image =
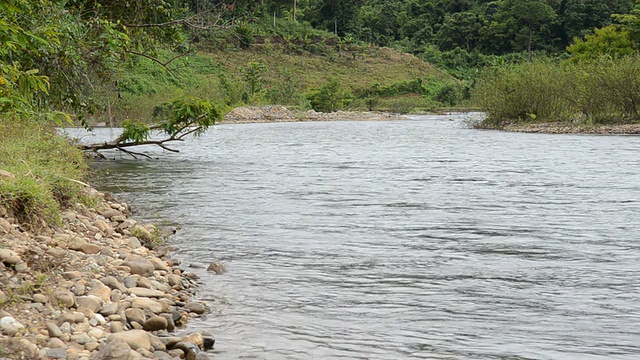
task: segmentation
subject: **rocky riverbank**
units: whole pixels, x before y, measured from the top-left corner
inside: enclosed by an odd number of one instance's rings
[[[87,207],[79,204],[63,213],[63,226],[52,227],[42,223],[35,231],[26,229],[0,205],[0,359],[44,359],[93,360],[174,359],[203,360],[208,358],[206,350],[213,348],[214,338],[208,334],[196,333],[181,333],[190,318],[200,316],[208,311],[204,304],[193,300],[198,279],[195,274],[186,272],[168,254],[170,248],[162,243],[163,230],[131,220],[131,207],[87,186],[85,190],[95,201],[97,206]]]
[[[553,123],[543,123],[521,124],[516,124],[508,125],[502,129],[507,131],[514,132],[540,133],[553,134],[585,134],[608,135],[640,135],[640,124],[627,124],[605,125],[586,125],[555,122]]]
[[[344,111],[338,111],[330,113],[323,113],[312,110],[306,111],[300,111],[292,110],[280,105],[273,106],[262,106],[242,107],[236,108],[226,114],[222,123],[231,123],[235,124],[242,123],[258,123],[281,122],[320,121],[383,121],[408,119],[405,117],[397,114],[382,112],[366,112]]]

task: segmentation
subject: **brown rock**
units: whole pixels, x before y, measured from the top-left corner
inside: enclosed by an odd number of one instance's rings
[[[149,338],[147,333],[143,330],[130,330],[112,334],[107,338],[107,343],[117,339],[121,339],[125,341],[131,348],[131,349],[136,350],[140,348],[147,350],[151,350],[151,346]]]
[[[75,304],[75,295],[71,292],[67,290],[59,290],[54,293],[54,298],[63,306],[67,308],[73,307]]]
[[[0,262],[4,263],[8,265],[13,265],[17,264],[22,261],[21,260],[20,256],[15,251],[7,249],[0,249]]]
[[[152,316],[152,317],[148,319],[144,322],[143,326],[144,330],[149,331],[155,331],[167,329],[168,325],[168,323],[167,319],[161,316]]]
[[[116,334],[110,335],[110,339],[103,348],[91,357],[91,360],[130,360],[131,347],[124,339],[117,337],[111,338],[111,336],[115,336]]]
[[[218,262],[213,262],[208,266],[207,271],[210,271],[215,273],[219,275],[220,274],[222,274],[226,272],[226,269],[223,264],[222,264]]]
[[[161,291],[146,288],[138,287],[132,287],[134,288],[129,288],[127,291],[131,294],[141,297],[162,297],[166,295]]]
[[[139,297],[132,300],[131,307],[139,309],[148,310],[156,314],[160,314],[160,313],[164,312],[164,307],[160,302],[147,298]]]
[[[128,266],[131,270],[131,274],[138,274],[146,277],[152,275],[155,268],[153,264],[149,260],[142,258],[138,258],[138,259],[126,261],[121,265]]]

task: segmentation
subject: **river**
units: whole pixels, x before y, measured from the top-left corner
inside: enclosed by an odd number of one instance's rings
[[[198,296],[210,303],[214,313],[190,326],[214,333],[217,339],[214,359],[640,359],[640,137],[524,134],[466,129],[466,114],[445,116],[417,116],[403,122],[337,122],[219,125],[200,138],[178,144],[180,154],[165,153],[153,148],[146,150],[159,160],[133,160],[115,153],[106,153],[117,160],[97,165],[103,176],[97,185],[134,204],[139,218],[179,224],[182,228],[174,238],[175,255],[185,266],[220,261],[229,269],[223,276],[192,268],[204,280]],[[110,130],[98,129],[97,139],[114,133]]]

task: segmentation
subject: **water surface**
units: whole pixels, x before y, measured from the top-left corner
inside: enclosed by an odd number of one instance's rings
[[[99,166],[110,174],[100,185],[134,204],[140,217],[177,223],[183,227],[173,241],[184,264],[222,261],[230,272],[220,276],[194,269],[204,280],[199,296],[212,304],[215,314],[191,325],[217,335],[215,359],[640,359],[640,156],[640,137],[520,134],[466,129],[463,122],[467,115],[418,117],[404,122],[344,122],[220,125],[196,140],[178,144],[179,154],[164,153],[151,147],[147,152],[160,160],[131,160],[114,153],[107,153],[118,160]],[[108,135],[109,130],[99,130],[98,136]]]

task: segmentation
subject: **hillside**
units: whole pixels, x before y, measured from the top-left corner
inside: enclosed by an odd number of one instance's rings
[[[321,42],[302,44],[283,44],[282,38],[261,40],[245,49],[237,47],[221,50],[202,52],[183,60],[182,67],[174,71],[177,77],[148,60],[143,59],[125,68],[119,81],[119,94],[121,99],[115,102],[111,110],[112,120],[117,122],[128,118],[146,120],[152,119],[155,106],[186,96],[196,96],[222,101],[230,108],[247,105],[286,105],[303,111],[313,108],[313,98],[322,87],[333,81],[337,84],[336,90],[344,100],[339,109],[392,111],[402,113],[420,111],[432,111],[444,106],[455,105],[463,96],[464,90],[460,83],[446,73],[412,55],[385,48],[370,46],[354,46],[326,45]],[[95,121],[106,121],[106,112],[99,114]],[[164,53],[167,59],[174,54]]]

